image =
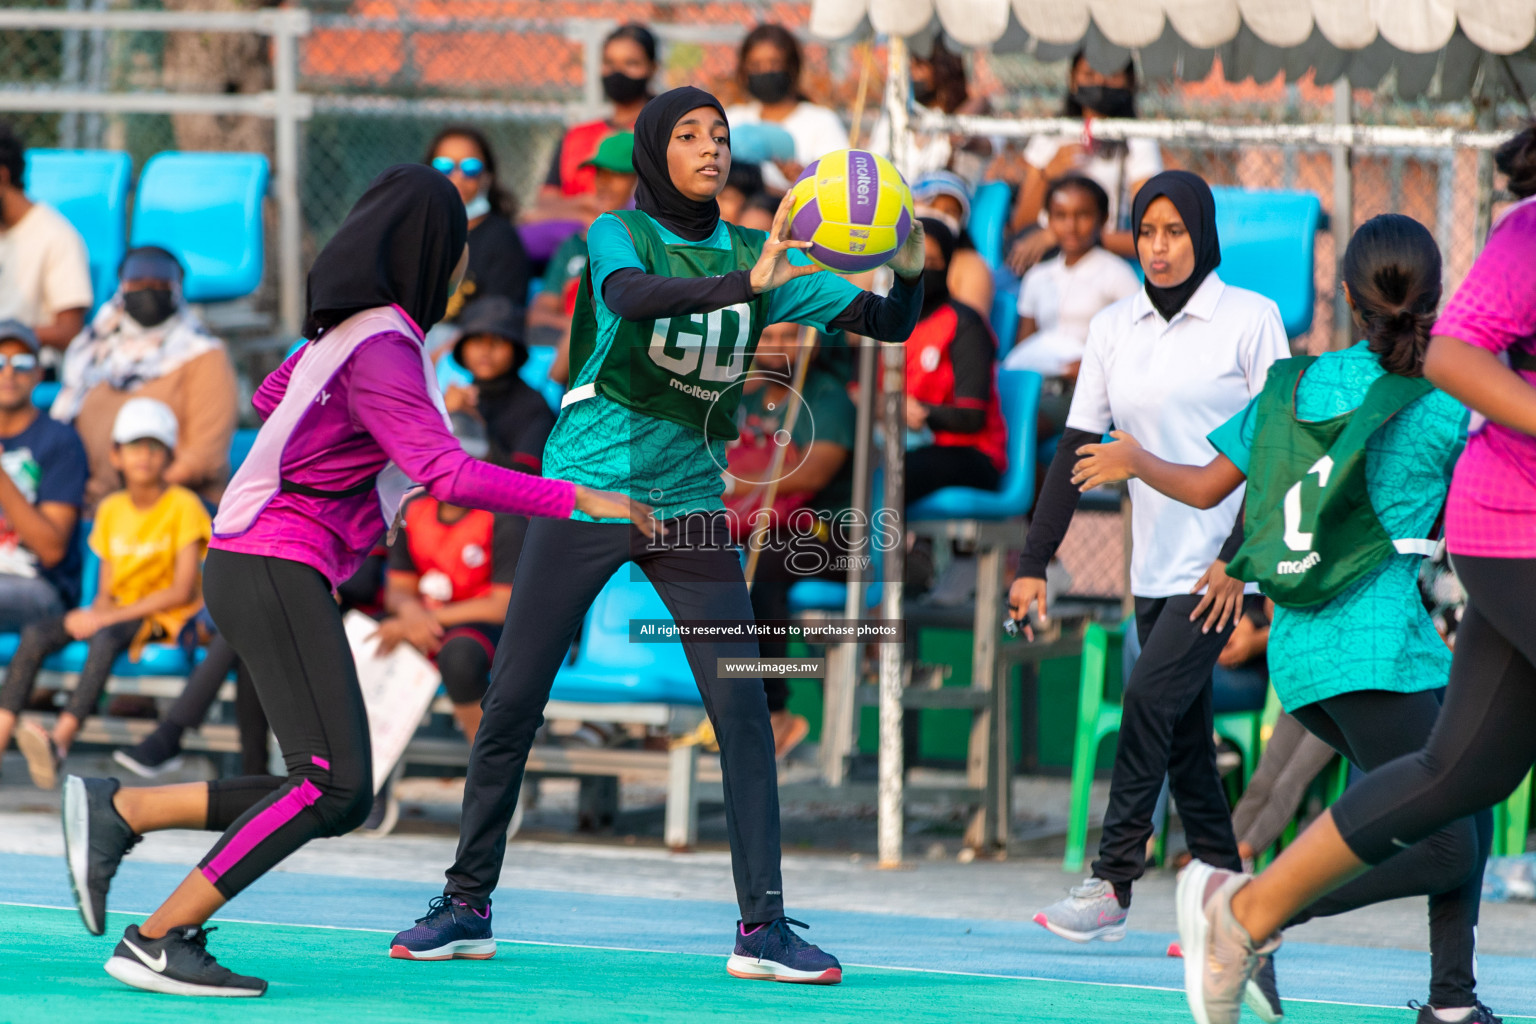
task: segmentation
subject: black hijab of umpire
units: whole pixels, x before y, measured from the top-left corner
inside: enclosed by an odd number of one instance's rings
[[[308,306],[303,335],[312,340],[359,311],[397,304],[424,333],[446,314],[453,275],[466,244],[468,230],[463,201],[446,175],[421,164],[398,164],[383,171],[371,183],[314,262],[308,276]]]
[[[692,241],[703,241],[713,234],[719,222],[719,206],[714,198],[703,201],[689,199],[673,184],[668,166],[667,153],[672,134],[678,123],[689,111],[709,106],[718,111],[722,121],[728,121],[720,101],[708,92],[691,86],[683,86],[669,91],[651,100],[642,110],[635,124],[633,161],[638,180],[635,195],[636,208],[652,217],[680,237]],[[729,144],[722,147],[720,181],[725,182],[729,169]]]
[[[1148,208],[1157,198],[1165,197],[1174,205],[1188,232],[1194,249],[1195,265],[1186,281],[1167,288],[1154,286],[1149,279],[1145,284],[1146,294],[1165,321],[1170,321],[1185,305],[1204,280],[1221,262],[1213,193],[1203,178],[1189,171],[1170,170],[1155,175],[1142,186],[1133,203],[1133,227],[1139,248],[1142,222]]]

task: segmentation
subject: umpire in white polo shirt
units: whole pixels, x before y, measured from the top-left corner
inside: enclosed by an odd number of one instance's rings
[[[1220,261],[1213,197],[1204,179],[1185,171],[1167,171],[1150,178],[1134,199],[1133,224],[1146,287],[1101,311],[1092,322],[1063,440],[1045,480],[1010,596],[1012,615],[1022,619],[1036,602],[1045,616],[1045,569],[1066,531],[1080,496],[1070,478],[1080,445],[1097,442],[1111,427],[1131,433],[1152,453],[1173,463],[1203,465],[1217,454],[1205,438],[1261,392],[1270,364],[1290,354],[1277,305],[1256,293],[1226,285],[1214,271]],[[1132,589],[1142,653],[1124,688],[1124,710],[1102,838],[1091,878],[1034,919],[1061,937],[1081,942],[1123,938],[1133,882],[1143,874],[1154,809],[1164,776],[1169,776],[1192,856],[1215,866],[1242,869],[1214,754],[1211,673],[1241,605],[1244,586],[1224,572],[1241,539],[1241,489],[1209,511],[1183,505],[1132,479]]]

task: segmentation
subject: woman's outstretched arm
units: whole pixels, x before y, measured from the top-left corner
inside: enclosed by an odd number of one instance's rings
[[[1108,483],[1135,478],[1174,500],[1201,509],[1209,509],[1218,504],[1245,482],[1245,474],[1225,455],[1220,454],[1204,467],[1170,463],[1149,453],[1130,435],[1121,431],[1113,431],[1114,442],[1083,445],[1078,450],[1079,458],[1074,469],[1073,482],[1083,491]]]

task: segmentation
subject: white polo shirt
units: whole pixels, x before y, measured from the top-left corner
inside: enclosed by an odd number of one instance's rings
[[[1096,434],[1118,429],[1132,434],[1149,452],[1169,462],[1204,466],[1217,455],[1206,436],[1241,410],[1262,390],[1270,364],[1291,354],[1277,304],[1257,293],[1226,285],[1212,271],[1170,323],[1162,319],[1143,289],[1103,310],[1091,321],[1088,341],[1066,426]],[[1158,493],[1138,480],[1130,481],[1133,543],[1130,584],[1135,597],[1158,598],[1189,594],[1229,537],[1243,497],[1242,487],[1211,510],[1197,510]]]

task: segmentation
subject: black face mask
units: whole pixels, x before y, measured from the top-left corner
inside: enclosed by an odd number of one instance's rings
[[[948,268],[925,268],[922,272],[923,297],[920,315],[924,319],[948,302],[950,295],[947,280]]]
[[[148,328],[157,326],[171,317],[176,311],[176,304],[171,290],[164,288],[148,288],[124,293],[123,298],[124,309],[133,320],[142,326]]]
[[[649,84],[649,77],[633,77],[620,72],[613,72],[602,76],[602,85],[605,94],[610,101],[620,104],[632,103],[645,95]]]
[[[1072,96],[1080,106],[1108,118],[1129,118],[1134,116],[1134,92],[1127,88],[1100,86],[1088,86],[1077,89]]]
[[[918,105],[931,106],[936,98],[938,92],[932,82],[918,82],[914,81],[912,85],[913,99]]]
[[[779,102],[790,96],[794,85],[788,71],[775,71],[748,75],[747,84],[748,92],[760,102],[770,104]]]

